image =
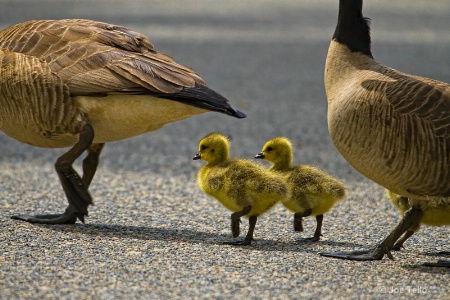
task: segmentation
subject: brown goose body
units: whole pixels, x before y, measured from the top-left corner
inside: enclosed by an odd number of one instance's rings
[[[418,200],[426,201],[433,198],[448,198],[450,194],[450,85],[436,80],[405,74],[377,63],[372,57],[359,53],[353,53],[347,46],[332,40],[326,62],[325,84],[328,101],[328,124],[330,134],[337,148],[350,164],[362,174],[397,194]]]
[[[119,26],[89,20],[75,19],[60,20],[43,20],[31,21],[15,25],[0,31],[0,130],[14,139],[34,146],[52,148],[73,147],[56,161],[55,167],[70,205],[62,215],[44,215],[15,217],[29,222],[48,223],[74,223],[78,217],[82,222],[87,214],[87,208],[92,202],[88,188],[95,173],[104,143],[128,138],[161,128],[165,124],[210,111],[215,111],[239,118],[245,118],[244,114],[232,108],[224,97],[207,87],[204,81],[190,68],[176,63],[171,57],[156,50],[146,36]],[[79,176],[72,167],[73,162],[85,152],[89,153],[83,163],[83,177]]]
[[[176,63],[171,57],[156,51],[146,36],[119,26],[88,20],[68,19],[66,20],[47,20],[31,21],[15,25],[0,32],[0,67],[1,71],[0,114],[0,129],[10,136],[20,141],[39,147],[67,147],[75,144],[78,139],[77,135],[85,123],[91,124],[95,132],[94,143],[102,143],[124,139],[158,129],[165,124],[212,110],[216,104],[219,111],[240,116],[244,116],[229,107],[227,100],[207,88],[213,103],[207,103],[210,99],[195,99],[196,96],[184,97],[183,93],[199,86],[206,88],[205,83],[192,69]]]
[[[359,251],[344,251],[321,254],[331,257],[355,260],[380,260],[384,255],[393,258],[390,252],[400,240],[404,233],[419,225],[430,203],[450,203],[450,85],[436,80],[403,73],[378,63],[372,56],[369,20],[362,15],[362,0],[340,0],[338,22],[327,55],[324,78],[328,105],[328,126],[331,137],[337,149],[352,166],[362,174],[396,194],[407,199],[410,207],[394,230],[372,249]],[[448,262],[442,262],[441,265],[449,266]]]

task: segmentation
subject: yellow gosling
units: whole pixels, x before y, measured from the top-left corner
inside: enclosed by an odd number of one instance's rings
[[[215,198],[228,209],[235,212],[231,214],[231,230],[234,237],[238,237],[240,232],[240,217],[246,216],[249,220],[249,228],[244,241],[228,242],[225,244],[238,245],[250,245],[253,239],[254,230],[258,216],[266,212],[278,202],[289,196],[289,190],[284,180],[281,176],[268,171],[256,164],[244,159],[229,159],[229,152],[230,145],[228,140],[224,135],[216,133],[211,133],[202,139],[199,144],[199,152],[195,155],[194,160],[200,159],[208,162],[200,170],[198,174],[198,183],[201,189],[207,194]]]
[[[277,137],[267,142],[260,153],[254,157],[268,160],[274,164],[269,170],[274,173],[283,175],[286,179],[291,192],[290,198],[282,203],[288,209],[294,213],[294,231],[303,231],[302,218],[309,216],[315,216],[317,223],[316,229],[313,237],[306,239],[312,241],[316,241],[320,240],[323,219],[323,215],[327,212],[340,200],[345,197],[345,188],[344,184],[335,178],[320,170],[314,167],[306,165],[300,165],[292,166],[293,158],[292,144],[286,137]]]
[[[431,226],[446,226],[450,225],[450,201],[439,201],[430,201],[424,210],[423,215],[419,223],[413,223],[409,229],[403,234],[399,240],[397,240],[392,250],[400,251],[403,246],[404,242],[416,232],[420,229],[420,224],[423,224]],[[410,209],[411,207],[407,197],[401,196],[391,191],[386,189],[386,193],[394,205],[398,208],[400,212],[404,215],[406,211]]]

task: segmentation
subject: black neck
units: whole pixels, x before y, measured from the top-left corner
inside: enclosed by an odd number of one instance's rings
[[[370,20],[362,16],[362,0],[340,0],[339,5],[339,13],[337,25],[332,39],[349,47],[350,50],[354,52],[361,52],[371,57],[372,57],[371,49],[370,26],[369,27]]]

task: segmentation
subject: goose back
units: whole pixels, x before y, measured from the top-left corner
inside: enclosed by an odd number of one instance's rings
[[[44,20],[30,21],[15,25],[0,31],[0,50],[2,54],[0,89],[0,129],[15,139],[35,146],[46,147],[66,147],[74,144],[78,138],[77,134],[85,123],[90,123],[95,131],[94,143],[102,143],[124,139],[158,129],[168,123],[177,121],[212,110],[228,114],[239,118],[246,117],[242,113],[233,109],[225,98],[205,86],[205,82],[190,68],[177,63],[169,56],[155,50],[148,38],[142,34],[115,25],[83,19],[67,19],[63,20]]]
[[[155,50],[148,38],[144,35],[119,26],[83,19],[66,19],[62,20],[44,20],[30,21],[12,26],[0,32],[0,47],[44,60],[52,71],[56,73],[68,86],[72,95],[87,95],[117,92],[124,92],[145,93],[149,91],[168,93],[174,93],[179,91],[184,87],[194,87],[196,82],[204,84],[203,80],[190,68],[178,64],[169,56]]]

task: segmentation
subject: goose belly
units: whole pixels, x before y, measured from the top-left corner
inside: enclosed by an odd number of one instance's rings
[[[360,98],[355,101],[342,101],[337,105],[330,104],[328,114],[328,124],[331,137],[338,150],[355,169],[370,179],[398,194],[408,197],[425,200],[431,197],[448,197],[450,190],[450,149],[447,149],[447,142],[436,137],[424,121],[410,116],[396,114],[390,106],[379,103],[369,103]]]
[[[0,97],[0,130],[12,138],[23,143],[38,147],[47,148],[64,148],[74,145],[78,140],[78,134],[85,123],[81,114],[75,111],[59,109],[51,110],[44,106],[40,106],[33,102],[19,101],[22,99],[13,99],[13,101],[7,101]]]
[[[95,134],[94,143],[102,143],[121,140],[159,129],[168,123],[178,121],[196,115],[209,111],[208,110],[181,103],[181,102],[145,95],[109,95],[105,97],[95,97],[79,96],[75,98],[76,103],[79,108],[85,115],[89,123],[93,126]]]

